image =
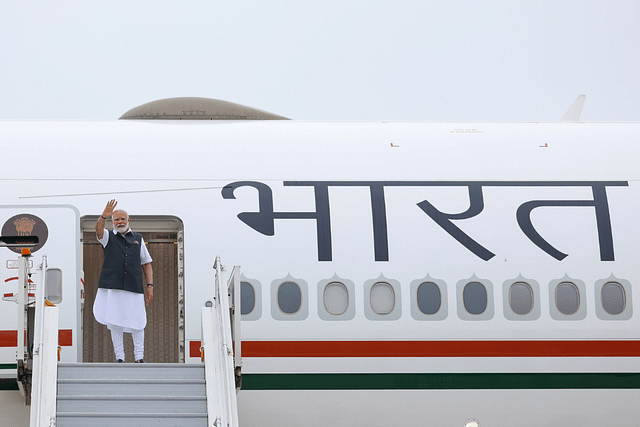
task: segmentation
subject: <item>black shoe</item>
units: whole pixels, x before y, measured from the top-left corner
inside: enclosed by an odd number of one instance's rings
[[[138,359],[140,360],[136,360],[135,363],[145,363],[147,362],[143,359]]]
[[[116,363],[123,363],[125,362],[121,359],[117,359]]]

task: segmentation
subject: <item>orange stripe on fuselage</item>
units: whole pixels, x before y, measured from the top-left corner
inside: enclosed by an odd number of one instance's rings
[[[17,347],[17,330],[0,330],[0,347]],[[63,346],[72,346],[73,335],[73,331],[70,329],[59,330],[58,339],[58,345]]]
[[[242,341],[242,357],[453,357],[640,357],[640,340],[565,340],[505,341],[494,340],[490,341]],[[190,341],[190,356],[199,357],[200,341]]]

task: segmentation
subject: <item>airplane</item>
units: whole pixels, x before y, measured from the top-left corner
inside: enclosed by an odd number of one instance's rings
[[[513,123],[351,122],[298,121],[236,104],[201,98],[173,98],[144,104],[111,121],[0,121],[0,143],[5,157],[0,174],[2,235],[38,235],[39,243],[31,250],[33,268],[46,253],[48,264],[61,268],[64,278],[58,301],[61,362],[115,362],[105,328],[94,321],[91,309],[101,265],[101,250],[92,229],[106,202],[112,198],[131,215],[131,229],[142,233],[153,258],[156,298],[148,309],[146,348],[148,362],[201,364],[201,309],[211,298],[216,256],[227,266],[241,266],[242,386],[237,396],[239,425],[320,426],[582,426],[627,425],[637,420],[640,384],[640,294],[632,289],[640,282],[640,180],[637,164],[640,123],[580,123],[581,95],[560,122]],[[4,247],[1,252],[0,368],[1,402],[16,393],[16,270],[19,253]]]

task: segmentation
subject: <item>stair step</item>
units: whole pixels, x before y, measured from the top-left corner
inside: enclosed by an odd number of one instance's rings
[[[180,364],[164,363],[160,364],[106,363],[58,363],[57,427],[100,426],[134,427],[157,426],[207,427],[207,413],[204,364]]]
[[[66,396],[57,398],[57,411],[62,412],[105,413],[137,414],[143,412],[158,414],[193,413],[200,413],[206,415],[206,397],[202,396],[139,396],[135,398],[118,396]]]
[[[178,426],[183,427],[207,427],[207,415],[187,413],[169,414],[162,414],[142,413],[133,415],[129,414],[97,413],[68,413],[58,412],[56,423],[56,427],[111,427],[115,426],[122,427],[143,427],[147,426],[172,427]]]
[[[115,364],[117,363],[58,363],[58,378],[63,379],[135,379],[161,378],[164,379],[202,379],[204,376],[204,365],[200,364],[148,363],[143,364],[127,363]]]
[[[205,396],[205,379],[199,379],[184,380],[176,379],[140,379],[136,380],[114,379],[58,379],[58,396],[83,395],[88,396],[103,395],[116,396],[114,395],[127,396],[153,395],[172,396]]]

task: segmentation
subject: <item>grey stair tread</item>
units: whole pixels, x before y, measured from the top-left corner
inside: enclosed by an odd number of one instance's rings
[[[126,418],[131,417],[131,414],[125,414],[102,412],[58,412],[57,417],[94,417],[98,418],[102,417],[113,418]],[[207,418],[207,413],[190,413],[167,413],[163,414],[153,413],[140,413],[136,414],[136,417],[141,418]]]
[[[156,415],[161,414],[192,413],[201,413],[206,415],[207,411],[206,398],[196,400],[176,400],[172,401],[162,400],[116,400],[106,399],[100,400],[80,399],[76,400],[62,399],[58,399],[57,405],[57,409],[60,413],[69,412],[102,413],[111,413],[135,415],[148,412]]]
[[[198,378],[187,379],[175,378],[147,378],[139,379],[117,378],[58,378],[58,383],[69,384],[81,384],[89,382],[92,384],[121,384],[124,382],[134,384],[204,384],[204,379]]]
[[[126,401],[144,401],[148,400],[159,401],[169,401],[167,402],[183,401],[206,400],[206,396],[184,396],[176,395],[172,396],[158,395],[143,395],[133,398],[129,396],[94,395],[90,396],[84,395],[69,395],[58,398],[61,400],[95,400]]]
[[[204,367],[204,363],[134,363],[132,362],[122,363],[80,362],[58,362],[58,367],[107,367],[111,366],[118,367],[125,367],[134,369],[137,367],[145,367],[158,366],[183,368],[187,368]]]
[[[207,425],[207,414],[204,364],[197,364],[147,363],[143,364],[89,363],[58,363],[57,426],[114,426],[123,427],[152,425],[157,426],[173,426],[198,427]]]
[[[63,379],[143,379],[147,378],[166,379],[200,379],[204,378],[204,365],[200,364],[164,363],[155,364],[151,363],[140,364],[130,363],[58,363],[58,378]]]
[[[58,399],[57,404],[57,410],[61,413],[70,412],[93,413],[104,413],[115,414],[113,413],[129,414],[152,413],[157,415],[162,414],[191,413],[198,413],[206,415],[207,409],[206,402],[206,398],[196,399],[191,400],[185,399],[175,400],[171,401],[167,400],[139,400],[85,399]]]
[[[207,419],[206,415],[195,414],[164,414],[160,416],[157,414],[140,414],[133,418],[130,414],[80,414],[76,413],[67,415],[63,413],[57,413],[56,427],[111,427],[115,426],[122,427],[142,427],[146,426],[167,427],[207,427]]]
[[[205,380],[156,380],[152,379],[131,381],[121,380],[84,380],[72,379],[70,380],[59,380],[58,385],[58,398],[73,395],[83,395],[87,396],[104,395],[138,396],[143,395],[182,396],[205,396]]]
[[[182,369],[204,369],[204,363],[78,363],[58,362],[58,368],[62,369],[70,368],[75,369],[84,369],[105,368],[124,369],[133,369],[131,370],[140,369],[165,368]]]
[[[72,363],[59,363],[58,366],[59,370],[67,370],[69,369],[74,370],[78,369],[91,370],[107,368],[109,369],[124,370],[158,369],[173,370],[197,370],[204,369],[204,364],[165,363],[156,363],[158,364],[146,363],[141,364],[133,363]]]

